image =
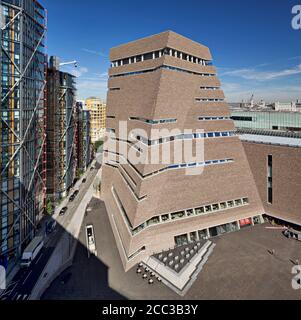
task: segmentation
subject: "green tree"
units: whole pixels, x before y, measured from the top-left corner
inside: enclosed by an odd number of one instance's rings
[[[102,140],[98,140],[100,141],[95,142],[94,147],[95,152],[97,152],[99,148],[103,145],[104,142]]]
[[[48,215],[52,215],[53,211],[53,205],[50,199],[47,199],[46,207],[46,211]]]

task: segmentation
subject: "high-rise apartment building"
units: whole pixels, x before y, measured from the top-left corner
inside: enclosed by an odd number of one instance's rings
[[[45,109],[44,111],[46,59],[44,48],[44,42],[46,30],[45,9],[35,0],[1,0],[0,5],[1,15],[3,19],[0,31],[0,90],[1,94],[0,115],[1,119],[0,132],[0,263],[11,266],[24,248],[30,242],[34,235],[40,218],[44,211],[45,205]]]
[[[56,68],[53,56],[50,60],[50,66],[47,73],[47,160],[47,192],[48,196],[57,199],[65,197],[72,186],[76,177],[77,159],[76,145],[75,143],[77,127],[76,114],[76,103],[75,96],[76,92],[74,76],[68,73],[62,72]]]
[[[82,172],[86,171],[91,162],[92,158],[92,151],[90,131],[91,131],[90,124],[90,111],[84,110],[84,105],[81,101],[76,103],[77,113],[77,135],[76,142],[77,152],[78,164],[77,166],[79,171]]]
[[[103,139],[105,133],[106,125],[106,104],[101,101],[100,99],[93,97],[86,99],[85,106],[85,110],[91,111],[90,112],[90,119],[91,137],[92,143],[94,143],[102,139]]]
[[[114,141],[118,143],[117,150],[112,147],[114,143],[105,143],[105,160],[102,177],[102,194],[124,267],[127,270],[149,256],[171,248],[201,239],[207,239],[262,222],[262,216],[264,212],[242,144],[235,132],[235,128],[215,69],[212,65],[212,57],[208,48],[173,32],[170,31],[129,43],[112,49],[110,55],[112,66],[109,72],[109,88],[107,104],[107,131],[116,134]],[[132,150],[134,144],[136,153],[157,152],[161,155],[163,146],[169,145],[172,151],[176,145],[176,141],[191,141],[192,148],[196,148],[196,142],[202,140],[204,144],[204,160],[196,163],[150,164],[135,164],[122,152]],[[119,121],[126,121],[128,138],[120,137]],[[155,129],[178,129],[179,133],[175,135],[155,133]],[[203,168],[203,173],[198,175],[186,175],[186,168]],[[188,129],[196,131],[203,128],[203,133],[183,134]],[[149,135],[144,137],[134,132],[141,128]]]

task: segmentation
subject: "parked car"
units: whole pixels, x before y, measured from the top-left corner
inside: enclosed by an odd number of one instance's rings
[[[73,195],[76,197],[79,193],[79,190],[76,190]]]
[[[86,181],[88,180],[84,179],[82,181],[83,184],[87,182]]]
[[[75,196],[76,195],[72,194],[69,199],[69,202],[73,202],[75,200]]]
[[[46,226],[46,234],[50,234],[55,230],[57,223],[54,219],[53,221],[49,221]]]
[[[62,208],[59,214],[61,216],[65,215],[66,211],[67,213],[68,208],[67,207],[63,207],[65,208]]]

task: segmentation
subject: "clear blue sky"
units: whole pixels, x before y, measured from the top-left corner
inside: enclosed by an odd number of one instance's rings
[[[301,97],[301,30],[297,31],[291,27],[292,7],[297,4],[301,4],[301,0],[213,0],[209,1],[193,0],[153,0],[149,1],[125,0],[104,1],[100,0],[40,0],[48,11],[48,38],[47,43],[49,55],[56,54],[66,61],[77,59],[81,65],[75,72],[78,77],[78,98],[83,99],[92,95],[106,99],[107,72],[109,65],[108,54],[111,47],[167,30],[172,30],[210,47],[228,100],[232,102],[248,99],[254,92],[256,99],[288,101]],[[66,67],[67,72],[72,70]]]

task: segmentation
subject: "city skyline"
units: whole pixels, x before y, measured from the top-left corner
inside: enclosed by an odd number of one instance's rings
[[[70,0],[58,5],[57,1],[42,0],[42,4],[48,8],[48,33],[47,44],[49,54],[57,54],[65,61],[76,59],[80,62],[78,68],[65,67],[64,70],[78,76],[78,99],[85,99],[91,96],[96,96],[105,101],[107,92],[107,71],[109,67],[109,48],[124,43],[165,31],[172,30],[202,43],[212,48],[215,63],[228,102],[239,102],[243,99],[248,101],[253,93],[256,100],[277,101],[292,101],[300,98],[301,80],[300,81],[301,65],[300,30],[294,30],[291,25],[292,16],[292,8],[296,3],[292,1],[266,1],[262,3],[252,0],[245,1],[239,4],[235,1],[229,1],[225,4],[221,1],[216,4],[202,4],[192,0],[181,4],[177,3],[172,6],[168,3],[164,4],[154,1],[151,8],[133,0],[129,6],[122,1],[111,4],[90,0],[90,5],[86,6],[73,2],[70,11]],[[206,11],[206,15],[201,14]]]

